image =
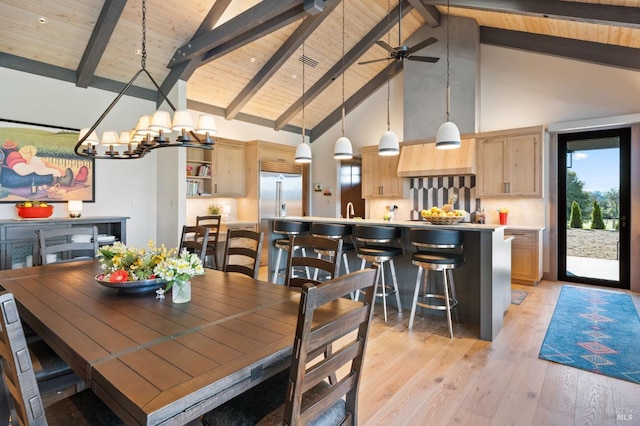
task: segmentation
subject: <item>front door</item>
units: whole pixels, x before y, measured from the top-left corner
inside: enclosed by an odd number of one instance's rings
[[[558,280],[630,289],[630,164],[631,128],[584,132],[558,135],[558,213]]]

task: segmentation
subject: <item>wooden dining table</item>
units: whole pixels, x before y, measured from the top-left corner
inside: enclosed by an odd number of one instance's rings
[[[98,261],[83,261],[4,271],[0,271],[0,286],[13,293],[18,303],[21,316],[72,368],[101,399],[127,424],[156,425],[185,424],[288,367],[297,319],[299,293],[294,289],[257,280],[242,275],[207,269],[205,274],[192,279],[192,301],[181,304],[174,304],[169,293],[165,299],[157,299],[155,291],[139,294],[122,292],[100,285],[95,278],[100,272]],[[345,300],[325,309],[320,316],[329,315],[352,306],[354,302]]]

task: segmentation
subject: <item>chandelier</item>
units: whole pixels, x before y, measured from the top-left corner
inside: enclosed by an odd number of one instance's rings
[[[146,0],[142,0],[142,35],[141,68],[133,77],[93,125],[89,128],[84,128],[80,132],[78,141],[74,148],[75,154],[82,157],[96,159],[134,159],[141,158],[154,149],[170,147],[188,147],[206,149],[212,149],[215,142],[210,136],[217,134],[214,117],[205,113],[200,116],[195,127],[190,113],[186,110],[177,110],[147,70],[146,65],[147,54],[146,49]],[[113,131],[105,131],[102,140],[99,139],[95,130],[141,74],[145,74],[153,84],[163,99],[174,113],[172,121],[170,112],[158,110],[152,115],[145,115],[139,118],[134,129],[120,133]],[[174,143],[166,135],[174,131],[180,132]],[[103,153],[99,153],[95,146],[99,144],[109,147]],[[115,150],[119,145],[123,148],[122,153]],[[199,137],[196,133],[205,134],[204,138]]]

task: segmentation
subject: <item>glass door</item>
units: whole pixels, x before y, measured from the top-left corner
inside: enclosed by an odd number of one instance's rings
[[[630,227],[629,219],[630,191],[630,146],[631,132],[630,128],[563,134],[558,135],[558,242],[558,280],[629,289]]]

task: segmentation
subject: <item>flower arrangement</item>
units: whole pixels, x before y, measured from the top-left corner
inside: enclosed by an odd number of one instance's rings
[[[396,205],[389,205],[385,206],[387,212],[383,217],[384,220],[389,221],[393,219],[394,217],[394,213],[398,208],[398,206]]]
[[[509,209],[505,208],[500,208],[496,210],[498,211],[496,212],[501,213],[509,213]]]
[[[202,262],[198,255],[189,252],[184,248],[178,256],[167,257],[160,261],[156,266],[154,270],[156,276],[167,281],[169,285],[163,290],[167,291],[172,287],[174,283],[181,283],[187,281],[195,275],[200,275],[204,274],[204,270]]]

